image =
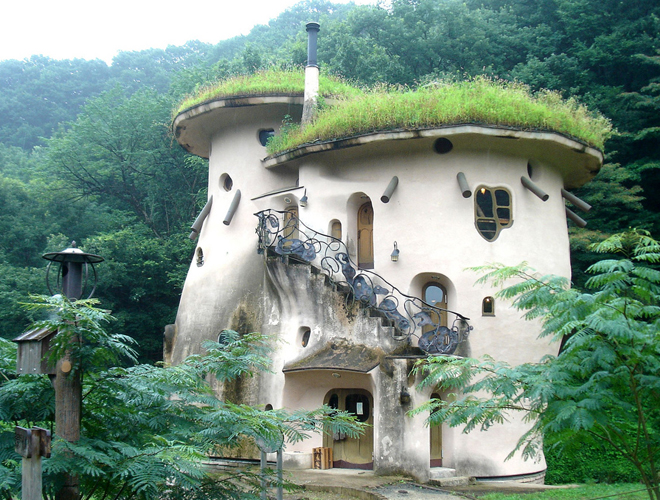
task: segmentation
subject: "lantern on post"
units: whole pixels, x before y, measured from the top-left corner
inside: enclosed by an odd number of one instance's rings
[[[55,393],[55,425],[56,433],[62,438],[70,442],[79,441],[82,403],[82,382],[80,369],[74,369],[75,360],[71,356],[71,352],[67,351],[63,358],[57,360],[53,382]],[[80,300],[89,284],[90,268],[93,275],[93,286],[87,298],[91,298],[96,288],[97,282],[97,277],[94,265],[105,260],[100,256],[86,253],[77,248],[74,240],[70,247],[60,252],[46,253],[43,258],[50,261],[48,267],[46,280],[49,291],[53,294],[49,278],[51,269],[53,263],[59,263],[59,268],[57,272],[57,291],[72,301]],[[55,497],[62,500],[76,500],[80,498],[78,476],[64,473],[62,484]],[[75,342],[81,340],[73,337],[69,342]]]
[[[87,298],[91,298],[96,288],[97,282],[97,277],[94,265],[105,260],[100,256],[86,253],[76,247],[76,243],[74,240],[70,247],[60,252],[55,252],[44,254],[43,258],[49,261],[46,278],[46,282],[50,293],[54,294],[49,280],[51,267],[54,262],[59,264],[59,268],[57,274],[57,290],[71,300],[77,300],[81,298],[89,280],[89,268],[93,273],[93,286]]]

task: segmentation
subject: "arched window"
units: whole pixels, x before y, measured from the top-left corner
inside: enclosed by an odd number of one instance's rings
[[[493,188],[489,188],[483,186],[477,189],[475,197],[475,224],[478,231],[486,240],[493,241],[499,236],[501,229],[510,227],[512,223],[512,207],[511,196],[508,190],[499,187]]]
[[[341,222],[334,220],[336,221],[332,221],[331,226],[331,236],[337,240],[341,240],[342,238],[342,227]]]
[[[494,298],[490,296],[483,298],[482,305],[482,315],[485,316],[494,316],[495,314],[495,307]]]
[[[447,326],[447,314],[446,310],[448,305],[446,289],[438,283],[434,282],[428,282],[423,289],[423,300],[429,305],[443,309],[439,314],[433,313],[431,315],[432,322],[436,325]],[[434,325],[428,325],[423,328],[424,333],[434,328]]]
[[[361,269],[374,269],[373,231],[373,224],[374,214],[372,204],[370,201],[360,206],[357,216],[358,242],[358,267]]]

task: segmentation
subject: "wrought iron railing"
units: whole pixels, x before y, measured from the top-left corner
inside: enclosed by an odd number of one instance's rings
[[[377,273],[370,270],[360,269],[351,259],[346,245],[339,239],[312,229],[300,221],[293,211],[278,211],[269,209],[256,213],[259,221],[256,231],[258,238],[258,252],[265,256],[275,254],[308,263],[322,270],[333,284],[347,292],[347,300],[359,302],[390,322],[393,327],[393,339],[403,341],[413,336],[418,338],[418,346],[428,354],[453,354],[460,343],[465,342],[472,328],[468,323],[469,319],[457,312],[431,305],[419,298],[405,294]],[[441,324],[446,313],[454,316],[451,327]]]

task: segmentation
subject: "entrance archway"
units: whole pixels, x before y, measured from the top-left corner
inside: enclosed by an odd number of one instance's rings
[[[355,415],[360,422],[364,422],[368,424],[361,436],[354,438],[338,433],[331,435],[324,435],[324,447],[333,448],[333,468],[373,469],[373,397],[368,391],[361,389],[333,389],[327,393],[324,399],[324,403],[332,408],[349,412]]]

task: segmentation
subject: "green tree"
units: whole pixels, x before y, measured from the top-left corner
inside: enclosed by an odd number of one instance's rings
[[[524,457],[540,453],[543,434],[565,443],[577,437],[606,445],[616,450],[635,467],[652,500],[660,500],[660,409],[660,273],[655,267],[660,261],[660,244],[643,231],[630,231],[612,236],[595,247],[595,251],[620,257],[602,260],[588,268],[592,276],[586,285],[594,292],[586,293],[568,288],[567,280],[554,276],[538,276],[524,264],[514,267],[497,265],[480,268],[487,273],[478,281],[500,286],[512,278],[516,282],[499,292],[500,297],[513,300],[513,305],[524,312],[527,319],[539,319],[543,322],[542,336],[563,342],[559,356],[546,356],[541,362],[514,366],[489,358],[432,357],[416,366],[415,371],[424,375],[422,387],[439,387],[457,395],[447,401],[434,400],[414,410],[415,414],[433,409],[428,421],[431,426],[445,422],[453,426],[464,425],[466,432],[504,422],[510,413],[521,412],[531,428],[521,438],[515,451],[522,450]]]
[[[125,336],[106,333],[104,326],[111,318],[91,301],[70,302],[62,296],[39,298],[29,307],[57,315],[57,319],[39,322],[36,326],[58,329],[50,359],[58,359],[65,350],[71,352],[74,369],[83,373],[82,439],[73,443],[54,437],[52,457],[43,461],[45,498],[52,499],[64,472],[79,476],[82,499],[221,498],[258,498],[260,476],[247,470],[229,471],[220,477],[209,475],[202,464],[208,453],[219,446],[230,448],[240,445],[242,439],[258,437],[271,441],[283,433],[286,444],[304,439],[311,433],[338,430],[357,436],[362,426],[353,416],[324,407],[318,410],[289,412],[284,410],[271,411],[217,400],[208,382],[212,377],[222,382],[253,375],[255,371],[266,369],[270,365],[268,339],[259,334],[239,335],[235,332],[225,331],[225,344],[206,342],[204,355],[192,356],[176,367],[141,365],[124,368],[115,366],[121,358],[133,358],[132,341]],[[0,339],[0,498],[15,499],[20,481],[20,459],[13,449],[13,425],[30,426],[36,424],[52,428],[53,392],[47,377],[32,375],[15,376],[15,347]]]

